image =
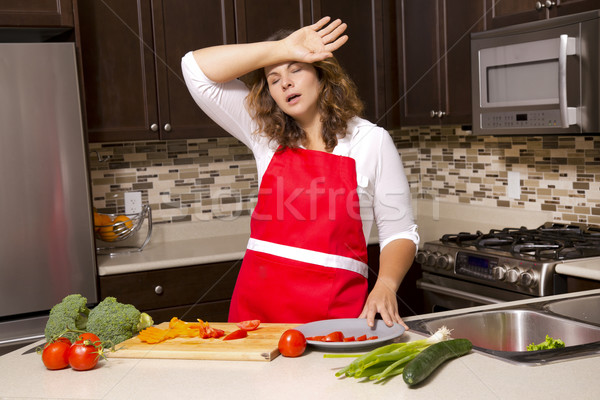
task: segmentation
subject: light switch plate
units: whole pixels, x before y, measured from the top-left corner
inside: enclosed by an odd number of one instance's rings
[[[520,173],[515,171],[508,171],[508,177],[507,181],[508,185],[507,191],[508,193],[508,197],[514,199],[520,199],[521,195],[520,177]]]

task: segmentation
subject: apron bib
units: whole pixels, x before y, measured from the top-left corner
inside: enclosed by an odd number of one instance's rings
[[[263,177],[256,207],[251,218],[251,236],[234,291],[230,308],[229,321],[234,322],[251,319],[259,319],[264,322],[302,323],[330,318],[354,318],[360,314],[367,294],[367,253],[358,200],[355,161],[351,158],[318,151],[299,149],[284,149],[275,153]]]

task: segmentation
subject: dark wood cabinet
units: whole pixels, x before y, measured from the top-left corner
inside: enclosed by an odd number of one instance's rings
[[[312,18],[311,5],[310,1],[300,0],[235,0],[235,6],[236,16],[235,20],[236,34],[236,42],[241,43],[248,43],[266,40],[266,39],[279,30],[296,30],[312,23]]]
[[[59,1],[55,0],[0,0],[0,27],[74,27],[73,6],[72,0],[63,0]]]
[[[79,42],[83,74],[88,134],[90,142],[127,140],[170,139],[223,136],[227,134],[200,110],[189,95],[181,74],[181,59],[187,51],[207,46],[235,42],[233,2],[229,1],[211,0],[196,2],[181,0],[155,1],[145,0],[137,1],[106,0],[104,1],[77,1],[77,9]]]
[[[527,0],[505,0],[501,1],[487,0],[488,18],[488,24],[489,28],[495,28],[540,20],[592,10],[600,8],[600,6],[597,0],[545,0],[541,1]]]
[[[401,120],[403,125],[471,124],[471,114],[470,33],[485,30],[485,0],[424,0],[420,1],[400,0],[399,18],[401,27],[400,37],[401,71],[402,83]]]
[[[241,260],[235,261],[193,266],[155,270],[115,275],[101,276],[99,281],[100,299],[111,296],[123,303],[132,304],[141,311],[147,312],[158,323],[170,320],[174,316],[185,320],[194,321],[199,318],[207,321],[220,322],[227,321],[230,301],[241,264]]]
[[[346,1],[334,0],[313,0],[314,20],[316,21],[325,16],[339,18],[348,25],[346,32],[349,37],[348,43],[334,53],[342,66],[348,73],[357,86],[359,94],[365,105],[364,118],[389,129],[400,126],[397,112],[393,112],[393,106],[398,100],[400,95],[398,85],[388,85],[388,80],[393,81],[397,79],[398,67],[396,30],[394,22],[396,6],[394,1],[388,0],[363,1],[350,4]]]

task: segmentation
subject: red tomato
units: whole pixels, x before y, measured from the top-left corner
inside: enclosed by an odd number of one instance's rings
[[[324,340],[326,342],[342,342],[344,338],[344,336],[342,332],[340,331],[336,331],[326,335],[326,336]]]
[[[71,345],[69,340],[66,338],[60,338],[55,341],[46,344],[42,352],[42,360],[47,369],[56,370],[66,368],[69,364],[69,354]]]
[[[244,321],[237,323],[237,326],[241,329],[245,331],[251,331],[257,329],[260,324],[260,320],[246,320],[248,321]]]
[[[317,341],[324,341],[325,337],[326,336],[310,336],[312,337],[307,337],[306,340]]]
[[[96,344],[100,344],[100,340],[98,336],[93,333],[87,332],[86,333],[80,334],[77,339],[78,340],[90,340],[90,342]]]
[[[369,336],[367,340],[374,340],[378,339],[378,336],[371,336],[370,338]]]
[[[351,337],[346,337],[342,340],[345,342],[352,342],[356,340],[354,336],[349,336]]]
[[[247,331],[240,329],[230,333],[223,338],[223,340],[232,340],[244,338],[248,336],[248,335]]]
[[[297,357],[303,354],[306,348],[306,339],[304,335],[299,331],[294,329],[289,329],[284,332],[280,338],[278,344],[278,348],[281,354],[286,357]]]
[[[362,335],[358,337],[357,336],[356,341],[363,341],[367,340],[367,336],[366,335]]]
[[[91,369],[95,367],[100,356],[99,352],[100,349],[93,345],[84,344],[84,340],[78,340],[72,344],[69,352],[68,361],[69,364],[73,369],[82,371]]]

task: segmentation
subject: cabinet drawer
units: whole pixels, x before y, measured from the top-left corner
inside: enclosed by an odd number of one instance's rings
[[[174,268],[115,275],[104,276],[100,277],[100,299],[110,296],[116,297],[119,302],[132,304],[142,311],[195,304],[231,299],[234,287],[241,264],[241,260],[234,261],[186,267]]]

